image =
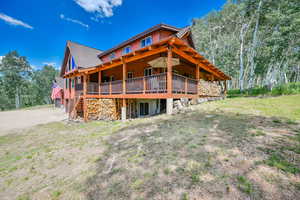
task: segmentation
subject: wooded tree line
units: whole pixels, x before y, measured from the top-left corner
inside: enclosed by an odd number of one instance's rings
[[[52,82],[58,73],[53,66],[46,65],[39,70],[36,70],[32,68],[25,57],[19,55],[16,51],[12,51],[5,55],[0,63],[0,110],[7,110],[11,109],[37,105],[47,104],[51,103]]]
[[[271,88],[278,84],[300,81],[300,0],[229,0],[220,11],[214,11],[210,13],[205,17],[193,20],[192,32],[197,50],[210,60],[216,66],[232,77],[232,81],[227,82],[229,89],[238,89],[242,90],[259,86],[267,86]]]

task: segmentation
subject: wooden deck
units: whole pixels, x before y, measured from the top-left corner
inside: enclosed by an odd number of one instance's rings
[[[159,98],[157,99],[166,98],[180,98],[182,97],[193,98],[197,96],[197,86],[198,82],[197,80],[186,77],[173,73],[172,78],[172,93],[168,95],[167,86],[167,73],[162,73],[160,74],[155,74],[155,75],[139,77],[125,80],[125,82],[119,80],[108,82],[101,83],[91,82],[87,82],[87,98]],[[83,84],[77,84],[75,88],[77,96],[83,93]],[[125,88],[125,91],[122,89]]]

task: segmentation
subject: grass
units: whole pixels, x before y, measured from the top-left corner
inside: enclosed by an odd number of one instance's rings
[[[238,184],[238,188],[242,191],[248,194],[248,195],[252,194],[254,189],[253,190],[253,186],[252,184],[246,177],[242,176],[238,176],[237,178]]]
[[[211,102],[191,107],[190,111],[171,116],[163,115],[149,118],[137,119],[123,123],[118,121],[110,122],[99,121],[86,123],[79,123],[57,122],[33,127],[25,130],[9,132],[5,135],[0,137],[0,182],[1,186],[0,197],[4,199],[156,199],[248,199],[271,199],[275,197],[282,199],[297,199],[300,195],[299,184],[300,176],[299,172],[300,160],[300,133],[299,129],[300,109],[299,95],[292,95],[268,98],[236,98],[215,102]]]

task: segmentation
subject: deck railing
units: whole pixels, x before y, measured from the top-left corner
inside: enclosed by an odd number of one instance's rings
[[[143,93],[144,89],[144,77],[136,77],[138,78],[134,78],[128,79],[126,81],[126,93],[129,94]]]
[[[89,82],[87,85],[87,93],[90,94],[99,94],[99,86],[97,82]]]
[[[167,90],[167,78],[166,73],[160,73],[162,74],[157,74],[145,77],[145,92],[148,93],[165,93]]]
[[[145,93],[143,94],[156,93],[167,93],[167,73],[160,73],[162,74],[157,74],[149,76],[133,78],[126,80],[126,89],[125,87],[126,94],[140,94]],[[173,73],[172,84],[172,93],[187,94],[197,94],[197,87],[198,81],[184,76]],[[100,84],[100,91],[101,95],[122,94],[123,92],[123,80],[118,80],[116,81],[106,82]],[[94,82],[88,83],[87,92],[89,94],[99,94],[99,84]]]

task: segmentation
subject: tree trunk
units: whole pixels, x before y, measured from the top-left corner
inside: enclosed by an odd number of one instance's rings
[[[256,55],[257,37],[258,27],[259,29],[260,12],[262,6],[263,0],[260,0],[257,11],[257,17],[256,21],[255,28],[253,35],[252,48],[251,47],[250,60],[250,70],[248,88],[252,88],[253,86],[255,74],[255,68],[256,68],[255,64],[254,59]]]
[[[240,31],[240,65],[239,82],[239,88],[242,92],[244,89],[244,58],[243,60],[244,54],[244,39],[246,31],[248,25],[247,24],[243,24]]]

